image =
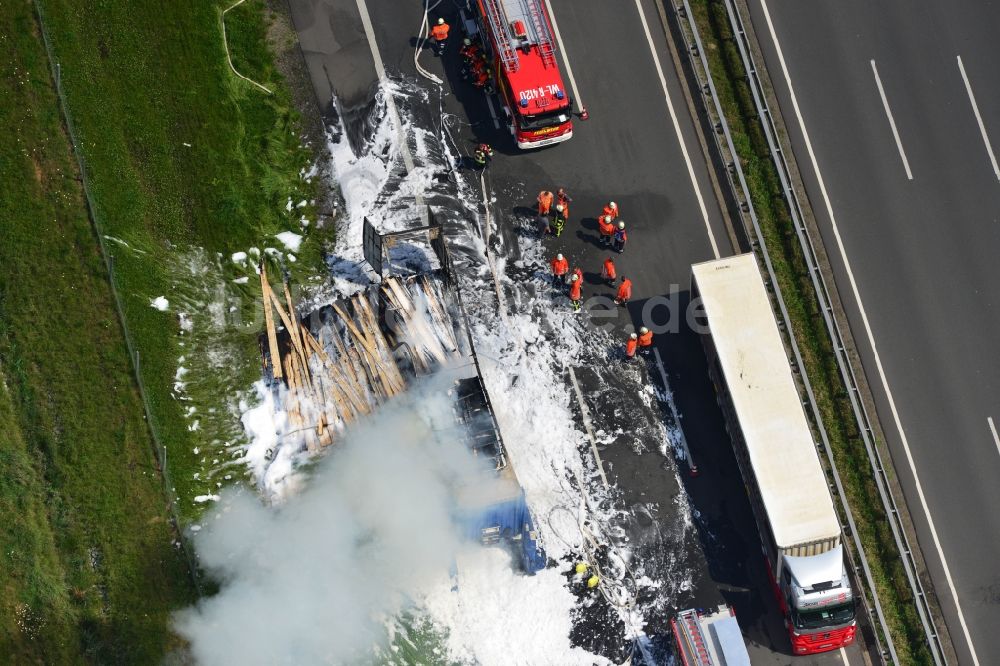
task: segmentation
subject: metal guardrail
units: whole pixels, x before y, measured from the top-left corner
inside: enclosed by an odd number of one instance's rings
[[[703,45],[688,0],[683,0],[683,4],[676,8],[681,24],[687,23],[693,42],[689,41],[688,33],[681,29],[689,53],[697,58],[701,65],[702,93],[707,107],[714,107],[716,132],[714,137],[721,156],[729,158],[727,175],[737,199],[742,191],[741,209],[748,238],[755,238],[761,251],[758,256],[763,259],[808,399],[809,406],[821,437],[840,501],[847,519],[854,545],[885,644],[893,663],[899,662],[852,513],[835,462],[829,440],[791,325],[791,320],[777,282],[738,154],[735,149],[726,118],[720,104]],[[881,461],[874,457],[869,437],[870,424],[857,398],[857,385],[846,357],[840,333],[832,316],[825,284],[818,269],[814,250],[804,225],[782,154],[775,142],[776,135],[752,61],[748,60],[749,51],[742,25],[733,24],[733,30],[743,41],[738,42],[760,117],[769,119],[764,128],[807,261],[807,265],[837,353],[838,366],[847,385],[851,387],[850,396],[856,416],[863,427],[864,439],[873,467],[879,475],[879,489],[887,512],[898,522],[895,504],[888,504]],[[900,551],[909,554],[909,550],[900,539],[901,529],[892,521],[893,533]],[[730,0],[724,0],[732,22],[735,12]],[[875,622],[867,602],[864,606],[873,626]],[[908,567],[907,571],[912,587],[913,578]],[[746,217],[750,220],[751,228],[746,228]],[[924,609],[918,606],[924,621]],[[880,650],[884,658],[886,650]],[[920,599],[924,598],[920,589]]]
[[[915,600],[928,645],[936,665],[945,664],[944,651],[923,586],[917,573],[916,563],[903,526],[895,499],[892,495],[883,460],[876,444],[870,418],[860,396],[859,384],[853,367],[848,358],[840,325],[833,313],[832,302],[825,278],[820,268],[814,244],[808,229],[803,220],[802,209],[795,189],[791,184],[790,170],[778,141],[778,136],[739,11],[732,0],[724,0],[731,24],[750,84],[758,114],[761,119],[773,160],[778,170],[783,189],[830,337],[833,343],[841,375],[849,391],[849,398],[858,423],[883,505],[904,564],[906,575]]]

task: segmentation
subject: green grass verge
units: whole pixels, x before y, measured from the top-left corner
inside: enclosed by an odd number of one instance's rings
[[[233,385],[248,386],[255,373],[254,317],[231,323],[227,300],[242,298],[241,312],[257,299],[249,286],[231,295],[231,253],[269,245],[281,246],[272,235],[283,230],[298,230],[302,214],[315,221],[313,206],[286,210],[287,201],[313,200],[317,187],[300,176],[313,157],[301,144],[298,119],[267,43],[269,23],[261,0],[251,0],[225,15],[233,63],[243,73],[275,91],[271,96],[234,76],[226,62],[220,16],[228,2],[167,3],[149,0],[81,4],[75,0],[38,0],[56,60],[61,64],[62,86],[86,166],[97,219],[105,234],[126,241],[110,245],[115,255],[115,276],[133,344],[141,353],[141,372],[150,402],[154,426],[167,452],[170,486],[185,521],[195,521],[204,507],[191,499],[217,490],[223,475],[209,479],[206,469],[230,459],[240,433],[224,396]],[[201,394],[182,404],[172,392],[180,357],[187,353],[178,331],[179,308],[214,323],[212,342],[226,347],[226,363],[197,368],[188,357],[189,376],[232,377],[235,384],[200,382]],[[184,412],[201,397],[209,401],[222,432],[191,431]],[[295,266],[315,272],[322,262],[318,241],[306,241]],[[171,310],[164,313],[150,307],[150,299],[162,295],[172,302]]]
[[[919,617],[880,497],[842,378],[782,189],[776,168],[771,159],[763,129],[758,120],[752,96],[724,3],[719,0],[692,0],[691,7],[702,38],[719,99],[731,131],[734,145],[741,161],[768,250],[825,427],[872,572],[879,597],[902,664],[932,664]]]
[[[14,0],[0,4],[0,75],[4,98],[0,111],[0,219],[4,223],[0,249],[0,654],[4,663],[154,663],[177,642],[167,629],[169,612],[194,600],[195,591],[185,557],[176,546],[159,474],[100,253],[84,207],[80,183],[61,120],[47,61],[30,2]]]

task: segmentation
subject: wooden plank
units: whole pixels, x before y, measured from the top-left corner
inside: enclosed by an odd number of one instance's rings
[[[304,438],[306,442],[307,449],[311,452],[315,452],[319,448],[315,432],[315,428],[314,424],[306,424],[302,412],[302,406],[301,401],[304,399],[309,399],[306,389],[301,383],[303,375],[299,366],[300,362],[297,355],[291,354],[289,357],[289,382],[294,385],[294,397],[298,419],[298,429],[304,431]]]
[[[422,313],[417,311],[416,305],[407,287],[402,283],[393,286],[400,293],[400,297],[405,299],[408,304],[408,310],[411,321],[411,326],[415,333],[419,330],[420,335],[425,341],[425,347],[421,350],[433,357],[439,363],[443,365],[446,361],[446,354],[438,335]]]
[[[355,323],[344,311],[336,301],[332,305],[357,343],[354,348],[359,359],[368,377],[368,383],[375,397],[379,400],[387,395],[379,379],[380,374],[376,351],[372,342],[360,331]]]
[[[283,378],[282,364],[277,339],[273,315],[271,308],[271,301],[269,295],[270,289],[267,279],[266,270],[262,262],[260,270],[261,285],[264,307],[265,320],[272,374],[276,378]]]
[[[360,310],[362,318],[366,320],[366,326],[364,330],[368,331],[377,351],[376,362],[389,395],[394,395],[405,389],[405,383],[381,330],[366,298],[362,297],[356,297],[357,306]]]
[[[299,354],[302,365],[301,371],[308,381],[310,371],[308,365],[308,355],[305,350],[302,340],[302,328],[299,321],[294,303],[290,293],[289,285],[287,281],[283,281],[283,289],[290,319],[291,319],[292,328],[290,332],[292,336],[294,346]]]
[[[433,284],[426,275],[420,277],[422,287],[431,309],[439,324],[441,329],[448,338],[447,342],[451,345],[451,353],[457,352],[459,347],[458,343],[456,339],[452,320],[446,313],[446,309],[440,299],[435,289]]]
[[[390,306],[394,308],[398,314],[401,333],[405,335],[410,333],[414,327],[414,319],[412,309],[407,310],[400,300],[399,295],[391,288],[386,284],[381,288]],[[430,368],[424,358],[423,350],[417,348],[412,344],[408,343],[408,347],[415,371],[419,374],[428,372]]]
[[[299,328],[295,326],[294,319],[286,312],[277,295],[271,290],[269,290],[272,304],[289,333],[290,338],[292,342],[292,354],[298,357],[298,362],[295,367],[297,372],[302,375],[298,383],[300,387],[311,390],[306,363],[307,355],[303,349],[301,341],[298,336]]]
[[[306,346],[314,351],[329,374],[331,379],[329,391],[335,398],[345,421],[352,420],[355,414],[367,413],[368,405],[363,397],[364,393],[358,393],[358,387],[352,383],[342,368],[335,364],[323,348],[308,331],[305,331]],[[349,360],[343,359],[342,362]]]
[[[369,413],[371,409],[371,403],[369,399],[369,393],[362,384],[358,376],[352,359],[348,354],[338,332],[333,330],[332,336],[334,344],[337,349],[338,355],[337,367],[344,376],[344,379],[349,381],[350,385],[355,388],[363,404],[361,413]],[[347,370],[344,373],[345,366]]]

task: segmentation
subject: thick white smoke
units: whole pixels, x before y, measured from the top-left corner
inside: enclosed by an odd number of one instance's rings
[[[301,493],[288,498],[279,506],[264,506],[252,491],[226,491],[195,542],[202,563],[221,584],[219,593],[176,615],[174,628],[189,641],[193,656],[200,664],[334,664],[364,661],[374,645],[385,643],[387,621],[427,592],[429,586],[445,582],[462,532],[454,522],[456,490],[461,487],[488,485],[488,472],[467,450],[452,415],[452,403],[442,379],[416,386],[343,436],[326,457],[317,463]]]

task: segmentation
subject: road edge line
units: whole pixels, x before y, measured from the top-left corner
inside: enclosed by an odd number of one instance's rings
[[[638,12],[666,101],[676,135],[684,157],[690,179],[698,201],[715,259],[721,258],[716,240],[711,225],[704,200],[680,126],[679,121],[670,96],[662,66],[658,57],[646,16],[641,4],[641,0],[635,0],[635,5]]]

